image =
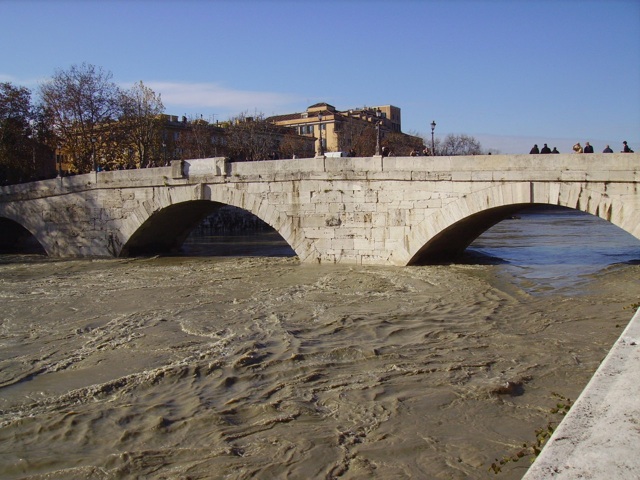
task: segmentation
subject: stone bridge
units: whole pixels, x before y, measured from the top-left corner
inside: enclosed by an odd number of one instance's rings
[[[117,257],[163,252],[178,248],[194,227],[223,204],[246,209],[274,228],[294,250],[302,262],[398,265],[421,264],[444,261],[460,253],[485,230],[523,208],[535,205],[555,205],[580,210],[603,218],[640,239],[640,154],[498,155],[464,157],[417,157],[317,158],[235,163],[220,158],[174,161],[170,167],[85,174],[0,188],[0,247],[14,244],[24,237],[35,239],[48,255],[59,257],[110,256]]]

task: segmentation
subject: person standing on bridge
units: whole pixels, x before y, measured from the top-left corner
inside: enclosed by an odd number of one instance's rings
[[[551,150],[546,143],[545,143],[543,147],[540,152],[542,154],[550,154],[551,152]]]
[[[592,147],[589,142],[586,142],[586,144],[584,148],[584,153],[594,153],[593,145]]]
[[[634,153],[634,151],[628,146],[627,141],[623,141],[624,148],[623,149],[622,153]]]
[[[605,149],[604,148],[603,153],[613,153],[613,151],[608,144]]]
[[[557,154],[561,153],[556,149],[558,148],[554,147],[551,153],[553,154]]]
[[[577,153],[581,154],[583,153],[583,149],[579,142],[578,141],[573,147],[574,152]]]
[[[539,154],[540,152],[537,144],[534,144],[533,148],[530,150],[530,154]]]

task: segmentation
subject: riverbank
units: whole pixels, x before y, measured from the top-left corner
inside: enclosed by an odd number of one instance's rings
[[[640,308],[611,350],[563,421],[558,427],[537,459],[522,480],[593,478],[623,479],[640,478],[640,457],[638,451],[640,439]]]

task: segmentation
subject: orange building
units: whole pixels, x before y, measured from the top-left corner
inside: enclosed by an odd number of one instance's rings
[[[325,103],[318,103],[309,107],[303,112],[274,116],[266,119],[276,125],[294,128],[299,135],[312,136],[316,139],[316,151],[319,151],[320,139],[322,139],[323,152],[348,152],[357,148],[359,143],[362,143],[362,136],[367,131],[371,132],[375,126],[379,126],[381,139],[384,139],[388,134],[393,133],[407,137],[408,143],[414,144],[421,143],[422,139],[401,133],[401,108],[390,105],[369,107],[339,111],[332,105]]]

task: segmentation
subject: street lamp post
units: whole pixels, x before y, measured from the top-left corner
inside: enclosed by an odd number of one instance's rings
[[[435,156],[435,148],[434,135],[434,131],[436,126],[436,122],[434,121],[432,121],[430,125],[431,126],[432,144],[432,156]]]
[[[319,124],[319,139],[318,156],[324,156],[324,150],[322,134],[322,121],[323,117],[321,113],[318,114]]]
[[[60,180],[60,184],[62,187],[62,156],[60,152],[61,148],[57,143],[54,149],[54,154],[57,166],[57,176]]]
[[[96,139],[92,137],[91,139],[92,149],[92,165],[93,171],[95,171],[97,172],[96,164],[95,151],[95,147]]]
[[[376,110],[375,114],[377,119],[376,122],[375,129],[376,127],[376,151],[375,155],[379,156],[382,155],[381,150],[381,128],[383,123],[381,117],[382,117],[382,113],[380,109],[376,109]]]
[[[29,120],[29,126],[30,124],[29,132],[28,136],[30,140],[32,152],[32,178],[35,180],[37,177],[36,156],[35,151],[36,134],[35,127],[35,120]]]
[[[95,146],[96,140],[93,136],[91,139],[92,147],[92,165],[94,173],[95,178],[95,182],[97,185],[97,170],[95,154]]]

